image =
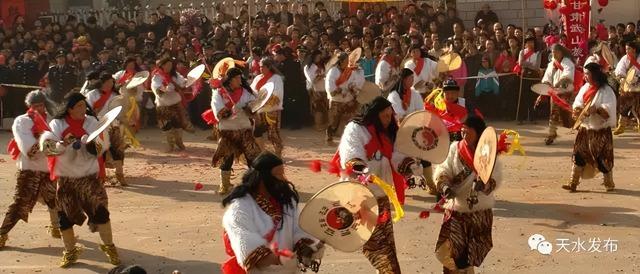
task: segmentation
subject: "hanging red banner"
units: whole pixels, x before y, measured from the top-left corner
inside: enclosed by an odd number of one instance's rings
[[[0,0],[0,28],[13,28],[14,20],[15,22],[16,17],[20,15],[25,16],[25,5],[24,0]]]
[[[588,47],[587,43],[590,29],[590,15],[591,9],[589,0],[566,0],[566,6],[561,8],[562,19],[564,27],[564,33],[566,34],[567,38],[565,42],[566,46],[571,52],[574,57],[578,60],[578,64],[583,64],[588,53]]]

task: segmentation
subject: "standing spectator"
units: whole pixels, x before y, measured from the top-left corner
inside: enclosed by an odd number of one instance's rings
[[[359,66],[363,69],[365,78],[365,80],[370,82],[374,82],[375,78],[374,72],[377,64],[376,60],[373,55],[371,48],[367,45],[368,46],[363,47],[363,55],[359,61]]]
[[[477,76],[482,78],[477,79],[477,82],[475,88],[475,95],[480,111],[490,118],[494,118],[497,117],[499,107],[502,101],[500,97],[498,96],[500,92],[499,81],[495,70],[490,61],[489,56],[485,55],[482,58],[481,66]]]
[[[306,79],[302,71],[302,67],[292,54],[292,50],[287,47],[277,49],[275,59],[279,63],[278,68],[284,75],[284,92],[282,122],[282,128],[299,129],[307,125],[309,118],[309,96],[306,87]]]
[[[287,26],[291,25],[293,22],[293,14],[289,11],[289,7],[288,2],[283,2],[280,7],[280,11],[277,15],[277,21]]]
[[[490,9],[490,5],[488,4],[484,4],[481,9],[477,14],[474,20],[474,22],[479,22],[479,20],[482,20],[482,24],[483,23],[487,26],[493,26],[496,22],[500,22],[496,13]]]
[[[502,106],[500,106],[502,111],[501,116],[509,120],[514,118],[515,116],[518,97],[519,83],[519,78],[515,75],[507,75],[500,77],[500,91]],[[498,57],[495,66],[496,73],[510,73],[514,71],[514,69],[518,62],[520,47],[518,42],[515,37],[510,37],[508,41],[509,48],[503,51]]]
[[[66,55],[65,51],[60,51],[55,55],[56,65],[50,68],[48,74],[48,82],[52,91],[48,95],[50,100],[59,105],[61,105],[65,96],[76,86],[77,82],[77,76],[75,73],[76,69],[72,66],[67,64]]]
[[[470,42],[466,42],[464,51],[465,53],[464,61],[467,67],[468,75],[478,75],[481,66],[481,62],[482,56],[479,52],[476,46]],[[472,98],[475,90],[477,79],[469,79],[465,84],[464,89],[465,93],[463,94],[464,98]]]
[[[166,13],[166,8],[164,4],[160,4],[157,9],[158,19],[158,32],[160,32],[155,34],[159,37],[166,35],[168,30],[175,25],[175,21],[170,15]]]

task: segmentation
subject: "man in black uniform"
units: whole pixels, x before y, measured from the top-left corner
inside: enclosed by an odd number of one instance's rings
[[[57,105],[61,105],[65,96],[76,86],[77,77],[74,67],[66,63],[66,56],[65,52],[61,50],[56,55],[56,65],[49,68],[48,76],[48,80],[50,87],[49,99]]]
[[[104,48],[106,49],[104,49],[98,53],[98,60],[92,63],[91,68],[95,71],[106,71],[112,74],[115,74],[119,69],[117,63],[112,60],[111,59],[111,50]]]
[[[38,64],[35,60],[36,54],[34,50],[26,50],[22,53],[23,59],[17,62],[16,62],[14,70],[12,72],[10,81],[14,84],[19,84],[37,86],[41,75],[38,68]],[[31,89],[17,88],[11,88],[6,99],[7,107],[7,113],[9,117],[16,117],[24,113],[26,109],[23,103],[27,94]]]

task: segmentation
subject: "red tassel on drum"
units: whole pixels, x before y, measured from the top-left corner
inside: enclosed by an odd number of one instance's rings
[[[502,132],[499,136],[499,138],[497,148],[497,152],[498,154],[505,153],[509,150],[509,145],[511,144],[507,142],[507,136],[506,132]]]
[[[310,170],[315,173],[317,173],[321,172],[322,168],[322,165],[320,160],[312,160],[309,165]]]

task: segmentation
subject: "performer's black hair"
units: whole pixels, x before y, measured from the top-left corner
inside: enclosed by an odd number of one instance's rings
[[[156,66],[161,69],[162,69],[162,67],[165,63],[170,62],[172,63],[172,66],[171,71],[167,72],[166,73],[172,77],[177,76],[176,63],[174,59],[170,57],[166,56],[160,59],[156,62]]]
[[[74,92],[73,92],[66,95],[65,98],[66,105],[65,105],[64,109],[61,109],[58,114],[53,118],[58,119],[64,119],[68,114],[68,110],[73,107],[81,101],[85,101],[87,109],[86,111],[86,115],[91,116],[98,120],[98,119],[94,111],[90,105],[86,102],[86,97],[80,93]]]
[[[101,89],[103,84],[109,80],[113,80],[114,84],[112,87],[112,92],[119,94],[118,90],[115,87],[115,79],[113,79],[111,74],[107,71],[102,71],[97,81],[91,84],[87,87],[88,90]]]
[[[404,79],[412,75],[414,75],[414,73],[411,69],[405,68],[403,68],[400,74],[400,78],[392,90],[396,92],[397,92],[401,99],[402,98],[403,98],[405,92],[409,92],[410,94],[411,90],[409,86],[409,89],[405,89],[403,82],[404,82]]]
[[[231,193],[221,201],[224,208],[235,199],[243,197],[249,194],[253,195],[257,194],[260,183],[263,183],[269,195],[277,201],[282,206],[281,211],[285,206],[292,210],[299,201],[299,195],[294,185],[290,182],[285,180],[281,180],[275,177],[271,173],[272,169],[283,164],[282,159],[270,152],[263,152],[251,162],[251,168],[243,175],[241,184],[235,187]]]
[[[592,77],[592,78],[598,87],[603,87],[608,84],[607,76],[602,70],[602,66],[597,63],[592,63],[594,62],[586,64],[584,68],[584,69],[589,71],[591,73]]]
[[[487,127],[485,122],[481,117],[474,115],[470,115],[472,116],[468,116],[464,122],[464,125],[468,127],[473,129],[476,133],[477,137],[476,144],[474,144],[474,148],[477,143],[478,142],[480,137],[486,128]]]
[[[226,73],[225,79],[222,84],[229,92],[233,91],[230,86],[231,79],[239,75],[241,76],[241,87],[254,94],[257,94],[257,92],[254,92],[244,77],[243,72],[240,68],[236,67],[232,67],[234,68],[229,68]]]
[[[137,63],[137,59],[135,57],[131,56],[130,56],[126,58],[126,59],[123,63],[123,67],[121,68],[125,71],[128,64],[128,63],[133,62],[135,63],[135,71],[138,72],[142,70],[138,64]]]
[[[391,123],[386,130],[383,127],[378,115],[382,111],[388,107],[391,107],[391,103],[385,98],[381,96],[378,96],[371,102],[362,106],[360,112],[357,116],[352,119],[352,121],[360,125],[367,126],[374,125],[377,135],[381,132],[387,135],[388,138],[393,142],[395,142],[396,134],[399,128],[396,119],[392,119]],[[378,138],[381,136],[377,136]]]
[[[575,58],[574,58],[569,50],[565,47],[560,44],[557,43],[552,46],[552,51],[555,50],[557,50],[563,53],[563,58],[569,58],[575,65],[576,61]],[[551,59],[553,59],[553,55],[551,55]],[[559,62],[563,60],[558,60]]]

